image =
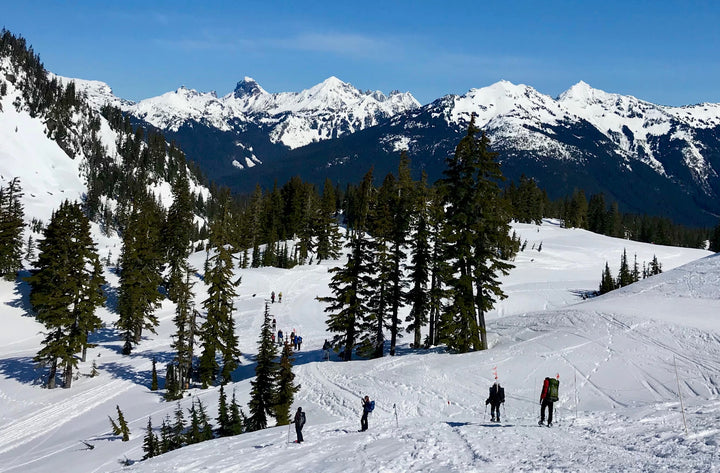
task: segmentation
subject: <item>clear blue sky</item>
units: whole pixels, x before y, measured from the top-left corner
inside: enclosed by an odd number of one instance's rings
[[[245,75],[255,78],[269,92],[303,90],[333,75],[361,89],[410,91],[424,104],[451,92],[461,94],[503,79],[528,85],[554,97],[580,80],[605,91],[631,95],[656,103],[675,105],[720,101],[720,1],[579,1],[480,1],[371,1],[201,1],[34,1],[0,0],[0,26],[26,38],[49,70],[60,75],[107,82],[118,96],[133,100],[159,95],[182,85],[202,91],[216,90],[220,96],[230,92]]]

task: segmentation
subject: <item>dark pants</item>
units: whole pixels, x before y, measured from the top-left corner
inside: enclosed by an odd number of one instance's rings
[[[361,419],[361,431],[366,431],[368,428],[368,412],[366,411],[364,411],[362,416]]]
[[[491,403],[491,418],[496,420],[499,421],[500,419],[500,404],[495,404]]]
[[[299,443],[304,441],[302,433],[302,427],[300,424],[296,423],[295,425],[297,437],[297,442]]]
[[[546,406],[548,409],[548,424],[551,424],[553,419],[553,402],[546,399],[545,398],[542,402],[541,407],[541,416],[540,420],[541,424],[544,420],[545,418],[545,414]]]

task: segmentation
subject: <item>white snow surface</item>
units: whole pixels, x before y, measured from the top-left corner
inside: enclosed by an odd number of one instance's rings
[[[283,293],[282,303],[271,304],[271,313],[285,333],[294,330],[305,339],[294,368],[300,388],[294,405],[308,412],[304,444],[288,444],[296,435],[283,426],[190,446],[141,462],[144,430],[150,415],[156,428],[177,404],[162,402],[161,393],[149,391],[151,361],[154,356],[160,367],[172,358],[173,306],[166,301],[159,310],[158,335],[146,334],[131,356],[121,356],[122,342],[111,327],[117,316],[107,308],[98,311],[108,327],[92,338],[99,346],[89,350],[88,361],[80,364],[80,375],[70,389],[44,390],[31,360],[39,346],[42,328],[29,313],[27,286],[20,282],[0,281],[4,328],[0,336],[0,470],[11,472],[168,472],[172,471],[255,472],[287,470],[307,472],[634,471],[714,471],[720,433],[720,257],[704,251],[638,243],[560,227],[554,220],[541,225],[515,224],[514,229],[529,246],[515,258],[516,268],[502,281],[507,297],[488,316],[490,350],[459,355],[439,349],[413,351],[402,338],[397,356],[373,360],[322,361],[320,346],[327,335],[322,304],[315,297],[328,295],[329,269],[344,259],[289,269],[266,268],[235,270],[242,279],[235,302],[235,323],[244,359],[227,391],[235,391],[246,413],[264,304],[272,290]],[[615,273],[624,247],[642,263],[657,255],[666,272],[604,296],[584,301],[579,295],[596,288],[606,260]],[[543,377],[560,375],[560,395],[553,428],[538,427],[539,393]],[[507,397],[500,423],[490,422],[483,403],[496,371]],[[111,433],[107,416],[115,416],[115,405],[121,406],[133,433],[127,444]],[[217,414],[218,387],[192,390],[180,404],[187,409],[195,396],[201,399],[213,417]],[[376,400],[369,431],[359,434],[360,394]],[[120,251],[117,239],[97,239],[101,255]],[[675,370],[677,366],[688,430],[685,434]],[[196,305],[207,297],[205,284],[196,280]],[[202,269],[205,253],[195,253],[190,263]],[[109,291],[117,291],[118,277],[108,271]],[[94,360],[101,375],[88,377]],[[122,467],[119,462],[128,459],[132,466]],[[81,441],[95,446],[89,451]]]

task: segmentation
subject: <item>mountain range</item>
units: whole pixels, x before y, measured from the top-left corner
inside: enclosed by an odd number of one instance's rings
[[[661,106],[629,96],[603,92],[581,81],[554,99],[530,87],[503,81],[459,95],[447,95],[423,106],[409,93],[362,91],[334,77],[302,92],[267,93],[255,80],[245,77],[233,92],[222,97],[185,88],[134,103],[115,96],[106,84],[92,81],[75,81],[96,107],[109,102],[131,115],[136,124],[159,129],[183,148],[189,158],[197,162],[210,178],[239,192],[249,192],[257,183],[269,187],[297,175],[319,184],[327,177],[339,183],[357,182],[373,165],[376,177],[396,170],[401,149],[409,152],[415,172],[426,171],[431,182],[442,177],[445,161],[467,129],[471,115],[488,136],[508,178],[516,180],[523,174],[533,178],[555,199],[582,188],[588,194],[603,192],[608,200],[617,201],[623,211],[665,216],[689,225],[714,225],[720,212],[720,104],[703,104],[680,107]]]

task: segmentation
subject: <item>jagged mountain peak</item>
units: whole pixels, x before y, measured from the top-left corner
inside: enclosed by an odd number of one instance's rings
[[[255,96],[268,94],[252,77],[245,76],[242,80],[238,82],[233,93],[236,98],[240,98],[250,96]]]

